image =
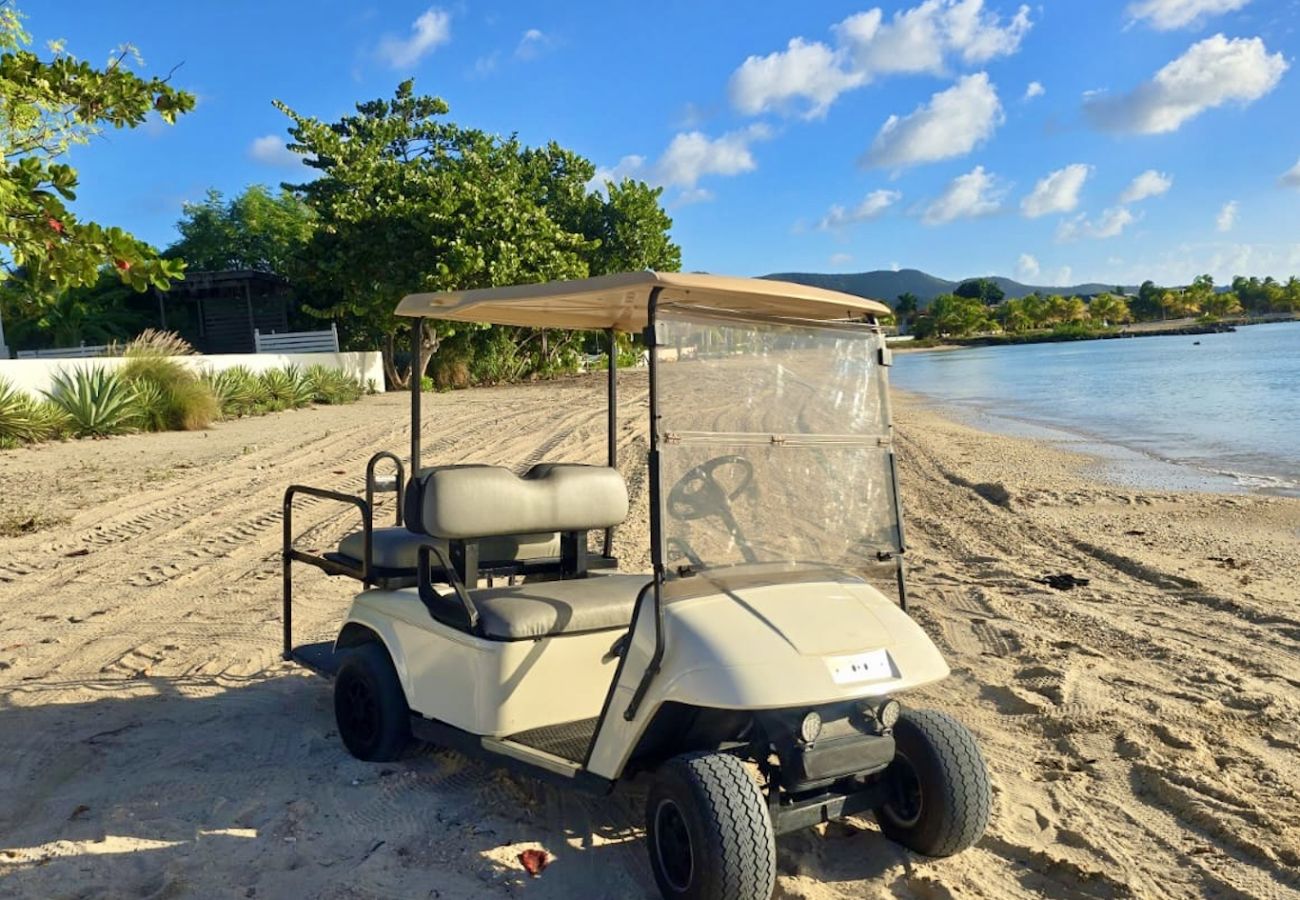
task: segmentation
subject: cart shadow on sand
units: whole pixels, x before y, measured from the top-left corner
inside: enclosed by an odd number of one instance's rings
[[[422,746],[397,762],[379,767],[350,758],[336,736],[329,690],[318,680],[285,669],[256,677],[190,676],[20,684],[0,700],[0,751],[8,762],[0,781],[0,879],[6,896],[156,896],[194,895],[339,897],[384,895],[453,897],[526,890],[534,897],[655,897],[656,893],[642,838],[643,789],[636,782],[608,797],[581,794],[510,775],[451,751]],[[825,833],[798,833],[778,840],[780,873],[831,882],[878,879],[911,856],[874,829],[844,823]],[[547,850],[552,863],[537,879],[528,878],[517,856],[530,846]],[[82,698],[69,704],[42,698],[53,694]]]

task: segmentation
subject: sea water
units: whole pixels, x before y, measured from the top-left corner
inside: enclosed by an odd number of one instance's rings
[[[1300,321],[1242,327],[1232,333],[1156,336],[895,354],[891,376],[894,386],[935,400],[978,427],[1072,444],[1106,460],[1109,474],[1124,482],[1164,488],[1239,489],[1300,496]]]

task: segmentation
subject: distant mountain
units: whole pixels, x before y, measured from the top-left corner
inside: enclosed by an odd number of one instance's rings
[[[917,296],[922,306],[927,305],[936,296],[953,291],[961,282],[943,279],[915,269],[879,270],[853,274],[817,273],[776,273],[762,277],[816,286],[883,301],[892,305],[900,294],[910,292]],[[1069,286],[1042,286],[1026,285],[1001,276],[974,276],[988,278],[997,284],[1010,299],[1034,293],[1088,296],[1115,290],[1116,284],[1085,283]],[[1134,287],[1126,287],[1126,291],[1132,293],[1138,289]]]

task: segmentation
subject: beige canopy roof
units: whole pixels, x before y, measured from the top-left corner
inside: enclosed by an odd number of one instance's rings
[[[615,329],[629,333],[645,328],[650,290],[661,287],[658,303],[674,303],[758,315],[821,320],[889,314],[889,308],[879,301],[810,286],[773,280],[645,271],[568,281],[464,291],[412,294],[403,298],[396,311],[397,315],[520,326],[584,329]]]

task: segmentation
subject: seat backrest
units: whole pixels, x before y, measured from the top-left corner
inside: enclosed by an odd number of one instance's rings
[[[467,540],[503,535],[554,532],[579,532],[617,526],[628,516],[628,496],[625,482],[617,470],[608,467],[563,463],[545,463],[536,465],[520,478],[504,467],[481,465],[438,466],[424,469],[409,483],[405,514],[408,529],[446,540]]]

